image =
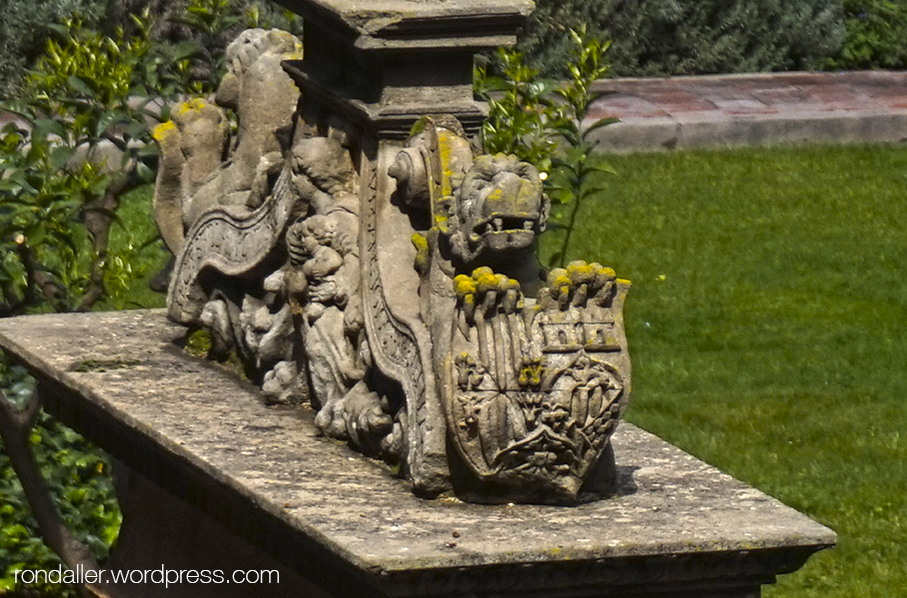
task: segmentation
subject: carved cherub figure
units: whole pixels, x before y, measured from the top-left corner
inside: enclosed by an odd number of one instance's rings
[[[317,214],[301,220],[290,227],[287,234],[287,242],[291,260],[300,265],[307,283],[305,293],[306,304],[305,310],[310,323],[317,319],[328,305],[333,304],[344,307],[348,298],[347,291],[338,282],[337,273],[344,264],[344,258],[333,246],[338,224],[330,217]]]
[[[290,34],[277,30],[250,29],[243,32],[227,48],[228,71],[222,80],[213,103],[200,99],[190,100],[177,107],[171,120],[157,127],[154,136],[162,153],[155,192],[155,217],[167,245],[175,255],[182,245],[185,234],[202,214],[216,206],[234,206],[255,209],[267,198],[272,183],[283,164],[282,139],[290,130],[299,94],[292,80],[281,67],[282,60],[299,57],[301,42]],[[229,140],[229,121],[223,109],[234,110],[238,121],[236,136]]]

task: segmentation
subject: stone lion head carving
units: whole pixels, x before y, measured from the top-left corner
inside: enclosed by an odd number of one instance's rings
[[[454,255],[464,263],[472,263],[487,254],[518,253],[531,248],[537,235],[545,229],[550,207],[549,201],[544,195],[539,171],[529,163],[519,161],[514,155],[479,155],[467,171],[457,192],[452,216],[450,240]]]

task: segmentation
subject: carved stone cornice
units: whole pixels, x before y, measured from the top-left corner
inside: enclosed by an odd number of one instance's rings
[[[357,49],[368,51],[388,52],[448,49],[454,46],[475,52],[515,43],[515,31],[535,8],[532,0],[471,0],[423,2],[416,0],[373,0],[359,1],[337,0],[276,0],[279,4],[299,14],[316,27],[330,29]]]

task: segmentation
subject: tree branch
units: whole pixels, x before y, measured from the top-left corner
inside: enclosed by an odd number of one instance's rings
[[[105,295],[104,278],[104,270],[108,254],[108,245],[110,228],[114,220],[113,215],[119,207],[119,197],[135,185],[138,166],[138,159],[132,158],[125,167],[121,176],[112,182],[105,191],[102,197],[87,203],[83,209],[83,216],[85,224],[92,238],[92,247],[94,255],[90,269],[88,289],[75,310],[81,312],[87,311]]]
[[[2,287],[3,298],[4,300],[0,305],[0,318],[8,317],[22,313],[21,310],[24,305],[23,299],[19,297],[12,283],[5,283]]]
[[[124,153],[128,151],[128,143],[121,137],[106,132],[101,135],[101,139],[108,141],[118,149]]]
[[[60,287],[56,280],[46,272],[37,260],[24,235],[20,235],[16,240],[20,260],[26,272],[26,288],[20,306],[25,307],[36,303],[39,291],[56,311],[60,311],[59,301],[60,295]]]
[[[74,537],[66,525],[56,506],[29,445],[29,437],[41,407],[42,402],[36,389],[23,411],[17,411],[7,398],[4,392],[0,389],[0,432],[13,469],[18,477],[38,525],[41,535],[45,542],[61,559],[68,568],[74,569],[80,564],[87,570],[98,570],[98,564],[86,546]]]

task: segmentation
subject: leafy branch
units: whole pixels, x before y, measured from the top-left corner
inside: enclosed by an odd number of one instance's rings
[[[569,79],[562,83],[540,78],[538,71],[527,65],[522,54],[518,50],[499,49],[497,55],[502,76],[491,75],[488,61],[479,62],[476,71],[476,91],[489,101],[489,118],[483,129],[483,141],[486,152],[514,154],[520,159],[536,165],[545,177],[545,190],[552,202],[552,220],[550,228],[563,231],[559,249],[551,257],[549,266],[563,266],[566,261],[578,213],[583,202],[603,192],[601,175],[616,174],[612,167],[599,159],[590,160],[596,146],[591,134],[603,127],[617,122],[617,118],[601,118],[584,129],[583,125],[594,102],[605,93],[591,90],[594,82],[605,77],[609,69],[604,58],[610,44],[588,36],[584,26],[577,31],[570,30],[570,61],[568,65]]]
[[[40,468],[31,449],[29,441],[41,410],[41,397],[36,389],[21,411],[17,410],[7,398],[4,391],[0,389],[0,430],[4,443],[4,449],[22,486],[44,541],[60,558],[69,569],[74,570],[79,566],[87,570],[98,570],[98,563],[87,546],[77,539],[69,529],[54,502]]]
[[[87,310],[108,293],[104,281],[109,269],[108,238],[122,194],[153,178],[154,146],[150,141],[148,122],[161,118],[160,111],[149,108],[149,89],[162,94],[153,45],[149,38],[150,22],[147,12],[143,18],[135,17],[137,33],[127,38],[121,29],[112,38],[83,28],[79,19],[68,20],[57,30],[62,40],[51,39],[34,72],[30,74],[20,98],[2,104],[2,108],[19,116],[21,123],[10,123],[0,133],[0,245],[9,250],[0,264],[0,280],[3,294],[0,315],[15,315],[44,304],[56,311]]]

